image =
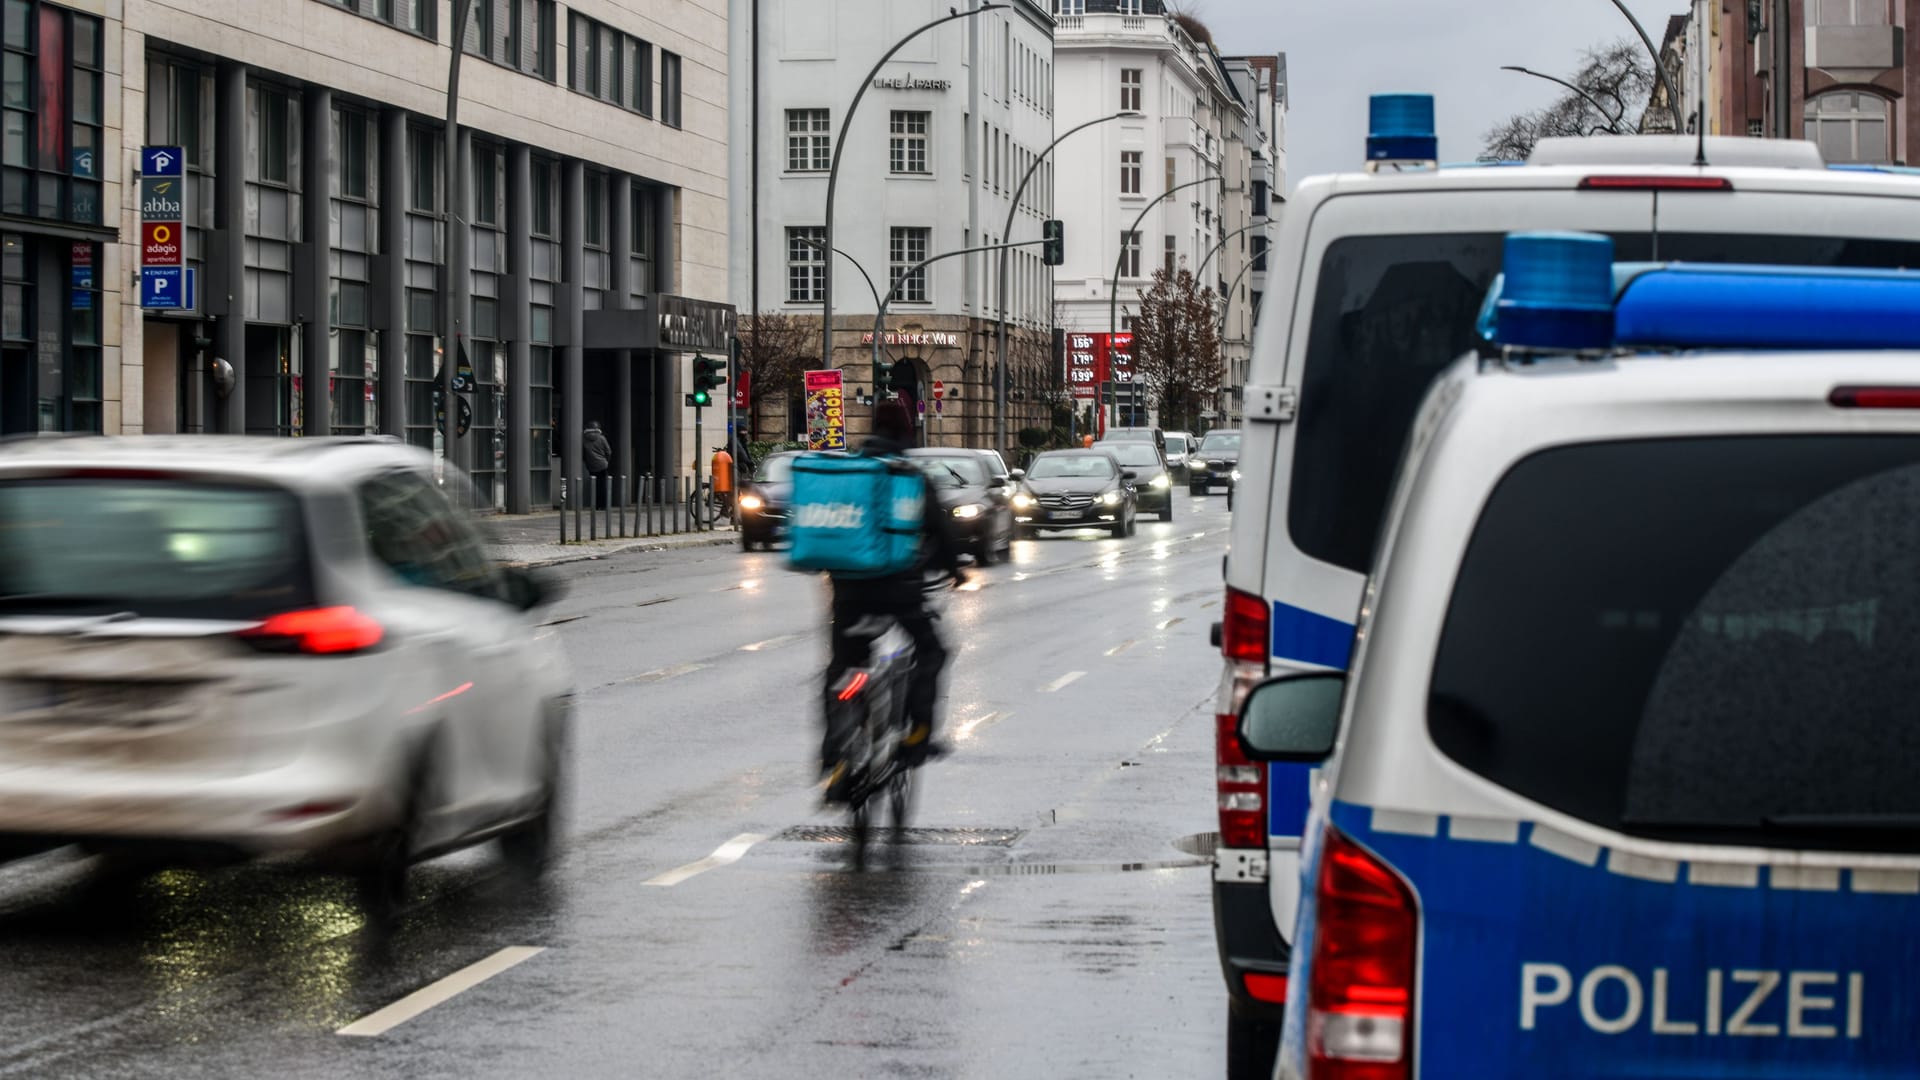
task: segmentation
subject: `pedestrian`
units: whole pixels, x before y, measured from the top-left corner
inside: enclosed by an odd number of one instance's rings
[[[588,493],[597,506],[600,492],[600,481],[607,476],[611,462],[611,447],[597,420],[590,420],[583,433],[582,446],[583,465],[592,482]]]
[[[715,447],[711,460],[711,471],[713,488],[716,498],[725,514],[731,517],[732,498],[734,487],[734,460],[725,445]]]

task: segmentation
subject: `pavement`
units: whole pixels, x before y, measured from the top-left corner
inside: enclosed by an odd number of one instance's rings
[[[842,817],[819,807],[815,686],[825,662],[826,591],[821,579],[784,570],[784,555],[708,546],[612,555],[553,568],[568,590],[538,631],[563,638],[578,690],[564,847],[547,879],[531,888],[506,875],[490,845],[422,864],[398,925],[383,933],[366,923],[346,881],[274,865],[129,876],[69,851],[0,866],[0,1077],[390,1077],[1101,1078],[1218,1075],[1224,1067],[1225,1002],[1212,930],[1206,853],[1215,824],[1212,697],[1220,666],[1206,629],[1219,615],[1226,500],[1180,498],[1173,524],[1144,521],[1132,539],[1082,533],[1015,542],[1012,562],[976,571],[977,590],[943,594],[941,630],[953,651],[946,708],[953,755],[920,772],[910,832],[882,840],[865,868],[852,867]]]
[[[738,534],[729,524],[721,523],[713,531],[672,533],[663,532],[666,523],[655,520],[656,534],[560,542],[559,512],[549,511],[526,515],[491,515],[480,520],[488,539],[490,552],[497,561],[518,566],[550,566],[635,552],[656,551],[738,544]],[[628,533],[647,533],[647,523],[632,516],[631,508],[626,524]],[[572,512],[568,512],[567,535],[571,538],[576,534]],[[580,530],[589,529],[582,513]],[[607,524],[603,516],[598,529],[604,530]]]

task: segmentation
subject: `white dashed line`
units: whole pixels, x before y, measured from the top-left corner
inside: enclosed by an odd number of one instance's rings
[[[981,716],[963,723],[956,728],[954,734],[955,741],[964,741],[970,738],[981,730],[1006,718],[1007,712],[988,712]]]
[[[1041,688],[1040,693],[1052,693],[1060,690],[1081,678],[1087,673],[1083,671],[1074,671],[1066,674],[1046,686]]]
[[[799,634],[790,634],[745,645],[740,647],[739,651],[757,652],[779,648],[801,640],[806,636]]]
[[[642,885],[657,887],[672,887],[709,870],[728,865],[740,860],[751,847],[767,838],[762,834],[740,834],[715,850],[711,855],[644,881]]]
[[[1130,639],[1106,651],[1105,655],[1110,657],[1118,655],[1126,651],[1135,645],[1137,641]]]
[[[1172,617],[1156,625],[1156,630],[1163,631],[1186,620],[1182,617]]]
[[[379,1036],[433,1008],[544,951],[542,947],[508,947],[420,989],[371,1014],[337,1030],[337,1035],[359,1037]]]
[[[616,681],[615,685],[624,685],[641,684],[662,681],[706,669],[711,665],[705,663],[691,662],[646,672]]]

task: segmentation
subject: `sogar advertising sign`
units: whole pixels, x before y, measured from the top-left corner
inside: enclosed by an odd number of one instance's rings
[[[806,401],[808,446],[810,450],[844,450],[847,446],[845,419],[843,372],[838,369],[828,370],[812,370],[804,373]]]

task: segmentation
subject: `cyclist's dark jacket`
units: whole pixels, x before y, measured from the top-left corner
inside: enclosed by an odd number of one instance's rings
[[[873,579],[833,578],[837,609],[841,611],[879,614],[918,609],[923,602],[922,587],[928,568],[954,573],[959,571],[958,548],[951,536],[943,509],[931,481],[922,475],[924,506],[919,560],[912,568],[890,577]],[[902,456],[906,448],[898,442],[878,436],[867,439],[858,452],[864,456]]]

